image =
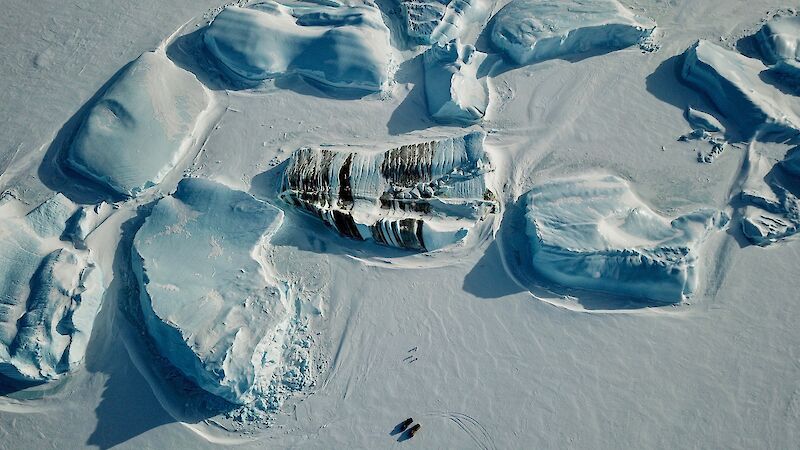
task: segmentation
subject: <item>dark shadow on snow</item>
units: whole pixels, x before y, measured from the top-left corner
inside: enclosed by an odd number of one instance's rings
[[[428,115],[427,100],[425,92],[425,86],[423,60],[422,53],[414,58],[403,62],[394,76],[398,84],[410,83],[414,85],[404,99],[393,112],[387,125],[389,134],[395,136],[419,130],[427,129],[437,125]]]

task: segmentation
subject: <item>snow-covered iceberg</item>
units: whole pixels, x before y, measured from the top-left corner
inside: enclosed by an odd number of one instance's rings
[[[784,137],[798,134],[798,120],[795,112],[779,90],[761,80],[758,75],[767,69],[761,61],[749,58],[704,40],[699,40],[686,51],[681,75],[684,80],[699,91],[707,95],[725,117],[737,125],[744,138],[748,139],[758,134],[764,137],[771,136]]]
[[[331,87],[373,91],[384,89],[391,76],[391,48],[388,29],[382,20],[380,11],[371,4],[347,6],[296,5],[292,7],[268,0],[245,8],[230,5],[217,15],[203,35],[206,48],[227,72],[245,83],[255,83],[284,74],[296,74]]]
[[[134,196],[141,190],[159,183],[176,165],[192,144],[205,111],[209,109],[211,101],[210,94],[194,75],[177,67],[161,52],[149,52],[143,54],[128,66],[94,104],[78,130],[64,158],[67,167],[125,196]]]
[[[483,12],[486,7],[483,0],[396,0],[399,2],[407,34],[412,43],[423,45],[436,44],[444,44],[454,39],[461,37],[469,23],[476,20]]]
[[[289,320],[284,287],[275,277],[265,258],[266,245],[283,221],[282,211],[247,194],[208,180],[184,179],[179,184],[175,193],[160,200],[134,238],[132,255],[134,271],[140,284],[141,303],[147,329],[160,352],[178,369],[205,390],[236,404],[248,403],[264,392],[282,358],[281,348]]]
[[[656,24],[650,20],[636,16],[616,0],[512,0],[495,15],[491,36],[492,44],[517,64],[525,65],[544,60],[559,58],[590,52],[610,52],[635,45],[651,34]]]
[[[470,45],[462,45],[457,39],[444,45],[436,44],[429,48],[423,56],[425,75],[425,88],[428,110],[431,116],[437,121],[444,123],[451,123],[468,125],[478,122],[485,116],[489,101],[489,93],[486,77],[478,78],[477,71],[487,55],[477,51]]]
[[[54,380],[82,365],[95,318],[100,308],[104,291],[101,271],[94,263],[88,251],[77,249],[58,238],[76,207],[61,194],[57,194],[23,217],[6,218],[0,221],[0,317],[0,373],[18,380],[37,382]]]
[[[637,197],[625,181],[615,176],[598,175],[550,181],[533,188],[527,196],[527,234],[531,244],[534,270],[546,278],[562,286],[620,294],[665,304],[680,302],[692,294],[697,282],[697,260],[700,248],[709,231],[727,223],[727,218],[717,211],[703,210],[672,220],[657,214]]]
[[[763,57],[767,63],[772,65],[775,70],[800,80],[800,16],[791,16],[787,17],[776,17],[763,26],[756,36]]]
[[[342,150],[303,148],[293,154],[284,173],[282,199],[288,203],[313,214],[343,235],[358,240],[372,240],[383,245],[418,251],[433,251],[462,241],[477,224],[495,212],[496,204],[494,193],[487,187],[486,175],[493,169],[484,148],[485,133],[474,132],[463,136],[403,146],[380,153],[361,153]]]

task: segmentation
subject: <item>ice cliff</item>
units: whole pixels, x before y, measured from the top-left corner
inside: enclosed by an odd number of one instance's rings
[[[380,244],[417,251],[430,251],[443,248],[463,240],[472,228],[495,211],[496,205],[492,191],[487,187],[486,174],[493,170],[484,146],[485,133],[474,132],[463,136],[407,145],[379,153],[368,153],[306,148],[296,151],[292,156],[285,171],[281,196],[283,200],[318,217],[341,234],[357,240],[372,240]]]
[[[134,196],[141,190],[159,183],[175,166],[188,150],[204,113],[210,106],[211,99],[206,89],[192,74],[177,67],[162,53],[147,52],[142,55],[125,69],[91,108],[77,132],[64,158],[67,167],[125,196]]]
[[[95,318],[101,306],[104,289],[101,271],[94,263],[88,251],[77,249],[70,244],[59,240],[67,222],[75,211],[75,206],[59,193],[21,218],[8,210],[14,207],[7,202],[2,207],[5,218],[0,221],[0,324],[0,373],[15,379],[38,382],[54,380],[82,365]]]
[[[562,286],[620,294],[663,304],[678,303],[693,293],[697,280],[697,264],[700,248],[709,231],[726,224],[728,219],[717,211],[703,210],[674,219],[666,218],[656,213],[639,199],[624,180],[614,176],[588,175],[566,179],[550,181],[535,187],[527,195],[527,234],[531,244],[534,270],[551,281]]]
[[[246,8],[230,6],[217,15],[205,32],[204,41],[208,50],[229,74],[247,83],[255,83],[284,74],[296,74],[330,87],[355,89],[367,91],[380,91],[385,87],[391,76],[391,49],[388,29],[382,20],[380,11],[372,5],[342,6],[286,6],[270,0]]]
[[[591,52],[609,52],[635,45],[652,33],[656,24],[648,19],[638,17],[615,0],[514,0],[501,9],[493,19],[494,23],[491,33],[491,40],[494,46],[517,64],[525,65],[540,61]]]
[[[767,63],[773,65],[774,70],[800,80],[800,16],[774,18],[762,27],[756,36],[762,55]]]
[[[429,48],[423,55],[425,78],[425,88],[428,110],[431,116],[438,122],[467,125],[478,122],[485,116],[489,102],[489,94],[486,77],[478,78],[478,69],[487,56],[470,45],[462,45],[457,39],[444,45],[436,44]]]
[[[283,214],[280,210],[245,193],[208,180],[183,179],[174,194],[160,200],[135,236],[132,255],[134,271],[140,284],[141,303],[147,329],[160,352],[178,369],[205,390],[236,404],[248,403],[265,390],[282,358],[281,348],[289,318],[283,286],[273,275],[264,254],[270,238],[282,224]]]
[[[486,7],[483,0],[397,0],[400,4],[407,35],[413,43],[422,45],[439,44],[444,44],[454,39],[461,37],[466,27],[480,16]]]

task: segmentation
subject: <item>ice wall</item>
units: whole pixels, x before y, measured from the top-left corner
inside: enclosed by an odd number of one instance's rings
[[[246,82],[258,82],[281,75],[294,73],[333,88],[346,88],[370,91],[381,91],[391,78],[391,49],[388,29],[383,22],[379,10],[372,5],[344,6],[285,6],[270,0],[244,8],[231,6],[223,10],[209,26],[204,35],[205,44],[208,50],[229,73]]]
[[[425,75],[425,88],[428,110],[431,116],[438,122],[466,125],[478,122],[485,116],[489,102],[489,92],[486,77],[478,78],[478,69],[487,56],[470,45],[462,45],[457,39],[444,45],[436,44],[429,48],[423,56]]]
[[[495,211],[496,205],[492,191],[488,188],[485,177],[492,169],[483,144],[485,137],[484,132],[474,132],[463,136],[407,145],[380,153],[364,153],[323,149],[300,149],[293,154],[285,171],[281,198],[289,204],[308,211],[345,236],[358,240],[370,239],[380,244],[417,251],[432,251],[463,241],[472,228]]]
[[[527,196],[527,234],[532,249],[534,270],[551,281],[563,286],[625,295],[661,304],[678,303],[693,293],[697,282],[697,261],[701,246],[709,231],[727,223],[727,219],[717,211],[704,210],[674,219],[666,218],[655,212],[640,200],[630,188],[627,182],[615,176],[599,175],[588,175],[546,182],[533,188]]]
[[[15,379],[38,382],[54,380],[82,365],[95,318],[101,306],[104,289],[101,271],[94,263],[88,251],[77,249],[58,238],[76,207],[59,193],[23,217],[6,217],[0,221],[0,373]]]
[[[796,79],[800,79],[800,16],[790,16],[788,17],[777,17],[766,23],[756,35],[765,62],[772,65],[778,71],[791,76]]]
[[[285,292],[281,283],[274,278],[265,258],[266,245],[283,221],[282,211],[247,194],[208,180],[183,179],[175,193],[159,201],[135,237],[133,245],[133,264],[141,289],[141,302],[147,329],[161,353],[184,374],[207,391],[236,404],[248,403],[265,390],[282,357],[281,349],[288,320]]]
[[[490,34],[493,45],[518,65],[525,65],[540,61],[590,52],[609,52],[635,45],[652,33],[655,23],[648,19],[638,17],[615,0],[513,0],[501,9],[493,18],[494,24]]]
[[[128,66],[94,104],[78,130],[64,158],[65,164],[75,171],[124,196],[134,196],[141,190],[159,183],[175,166],[191,145],[203,113],[210,107],[211,98],[206,89],[192,74],[177,67],[162,53],[147,52]]]
[[[484,0],[396,0],[400,4],[407,35],[412,43],[423,45],[437,44],[444,44],[462,36],[469,24],[477,19],[487,7]]]

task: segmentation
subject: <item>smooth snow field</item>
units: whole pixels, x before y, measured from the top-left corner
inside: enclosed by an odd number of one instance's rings
[[[0,448],[251,449],[276,448],[618,449],[623,448],[800,449],[800,4],[787,0],[242,0],[37,1],[5,0],[0,25]]]

